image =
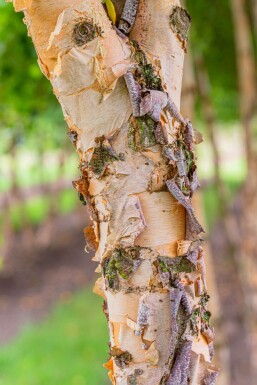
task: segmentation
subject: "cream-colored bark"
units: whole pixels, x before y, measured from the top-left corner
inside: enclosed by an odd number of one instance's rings
[[[179,110],[184,53],[189,23],[189,17],[176,0],[140,0],[134,24],[128,38],[113,27],[100,0],[15,0],[14,4],[16,11],[24,11],[26,23],[38,54],[40,67],[52,84],[70,130],[70,135],[80,156],[81,179],[73,183],[82,200],[87,202],[94,229],[86,229],[85,233],[90,235],[88,242],[97,247],[95,258],[103,275],[96,283],[95,291],[103,296],[110,334],[111,358],[106,365],[112,382],[117,385],[188,384],[214,384],[218,373],[211,363],[213,331],[209,326],[204,262],[200,236],[202,229],[195,217],[191,204],[191,196],[197,185],[193,152],[194,136],[191,124],[180,115]],[[139,2],[128,0],[126,4],[134,7]],[[123,26],[128,22],[123,14]]]

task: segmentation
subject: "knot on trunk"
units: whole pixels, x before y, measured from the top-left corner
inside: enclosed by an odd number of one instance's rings
[[[83,20],[75,24],[73,31],[73,39],[75,43],[77,46],[81,46],[91,41],[101,34],[102,32],[100,27],[96,25],[91,21],[87,20]]]

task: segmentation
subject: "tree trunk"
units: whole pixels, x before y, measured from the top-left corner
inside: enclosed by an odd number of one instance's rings
[[[214,175],[215,186],[217,190],[219,201],[219,206],[221,214],[225,214],[226,202],[226,198],[225,187],[222,181],[220,173],[220,159],[218,147],[218,143],[217,136],[215,128],[215,116],[210,94],[211,94],[211,88],[208,73],[206,68],[204,64],[203,57],[198,56],[196,59],[196,68],[197,82],[199,94],[201,101],[201,105],[203,113],[204,120],[206,124],[207,131],[211,145],[213,155]]]
[[[257,253],[256,240],[256,231],[257,227],[256,214],[257,200],[255,191],[257,186],[256,159],[257,161],[256,140],[255,133],[253,132],[254,124],[254,117],[256,117],[256,98],[257,94],[256,75],[256,64],[253,49],[253,43],[251,34],[249,18],[246,9],[246,1],[232,0],[232,6],[236,35],[235,34],[237,51],[238,71],[240,90],[241,117],[245,133],[248,164],[248,174],[244,188],[243,195],[243,206],[242,218],[240,222],[244,224],[240,232],[241,236],[239,240],[240,244],[240,251],[244,256],[244,262],[240,254],[239,258],[249,279],[245,279],[247,287],[252,287],[250,296],[248,295],[255,313],[256,307],[256,284],[253,272],[257,267],[255,261]]]
[[[24,11],[26,23],[38,54],[40,67],[50,81],[61,106],[80,159],[81,179],[73,183],[81,200],[88,205],[93,227],[85,229],[89,244],[97,246],[95,257],[102,275],[94,290],[105,298],[104,312],[107,316],[110,334],[110,359],[106,364],[112,382],[117,385],[153,385],[162,384],[175,385],[198,384],[214,384],[218,373],[211,363],[213,332],[209,325],[204,263],[200,234],[203,230],[194,215],[190,200],[197,185],[193,149],[194,141],[192,125],[179,112],[183,60],[190,18],[177,0],[131,0],[113,2],[122,12],[118,30],[112,26],[100,0],[48,0],[15,0],[15,9]],[[106,9],[110,11],[110,1],[106,1]]]
[[[250,170],[254,167],[256,155],[254,155],[253,126],[252,128],[253,118],[256,113],[256,69],[250,25],[249,19],[246,10],[246,0],[231,0],[232,11],[234,23],[235,40],[236,46],[240,96],[240,106],[241,118],[245,132],[245,142],[246,152],[249,174],[251,174]]]
[[[256,274],[257,276],[257,266],[256,262],[257,252],[256,240],[257,222],[256,218],[257,202],[256,192],[257,182],[257,176],[256,162],[257,158],[256,141],[256,129],[254,133],[255,126],[257,89],[256,78],[256,62],[253,47],[253,39],[251,32],[249,17],[247,12],[245,0],[231,0],[235,29],[235,39],[237,51],[238,72],[240,91],[240,100],[241,120],[244,128],[248,169],[248,173],[242,195],[237,219],[238,227],[238,247],[235,247],[235,253],[240,269],[241,280],[244,281],[243,289],[244,289],[246,307],[243,311],[249,335],[247,340],[251,350],[251,358],[249,373],[249,383],[253,385],[256,381],[256,375],[257,371],[256,360],[257,343],[256,332],[257,297],[256,293],[257,287]]]
[[[194,113],[195,115],[195,105],[197,89],[197,84],[196,82],[194,70],[192,53],[190,45],[186,56],[185,58],[182,90],[181,111],[184,116],[190,116],[191,120],[194,122],[195,118]]]
[[[252,15],[253,15],[252,17],[255,33],[257,39],[257,0],[251,0],[252,10]]]

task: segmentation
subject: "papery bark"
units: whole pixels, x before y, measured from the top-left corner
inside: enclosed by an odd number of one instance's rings
[[[201,280],[205,282],[200,234],[203,230],[194,215],[190,200],[195,187],[193,179],[196,168],[194,163],[193,144],[184,139],[185,133],[192,128],[179,112],[184,53],[187,40],[184,32],[188,30],[190,18],[187,13],[181,9],[177,0],[141,0],[128,38],[113,27],[105,12],[100,0],[48,0],[15,0],[15,9],[24,11],[26,23],[38,54],[40,67],[53,86],[53,90],[61,105],[80,159],[81,179],[73,183],[82,201],[88,205],[94,231],[87,230],[97,246],[94,260],[98,262],[102,276],[97,282],[95,291],[103,296],[110,334],[111,358],[106,364],[112,382],[117,385],[141,385],[174,384],[183,379],[183,384],[190,380],[192,384],[214,383],[210,380],[217,371],[211,364],[210,344],[201,332],[207,315],[205,290],[200,294],[195,292],[196,281]],[[174,311],[170,293],[174,288],[182,291],[177,318],[178,325],[174,326]],[[187,256],[193,248],[199,261],[192,264]],[[188,219],[190,237],[186,238],[186,216]],[[142,97],[138,114],[137,98]],[[181,173],[183,163],[187,174]],[[161,102],[160,111],[154,107]],[[170,193],[165,183],[172,187]]]

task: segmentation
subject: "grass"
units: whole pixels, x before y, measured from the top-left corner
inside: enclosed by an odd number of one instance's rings
[[[98,385],[108,384],[107,374],[102,365],[108,358],[107,333],[106,320],[101,310],[101,299],[95,295],[89,289],[75,295],[67,303],[57,306],[47,321],[37,325],[28,327],[14,342],[0,349],[0,385]]]

